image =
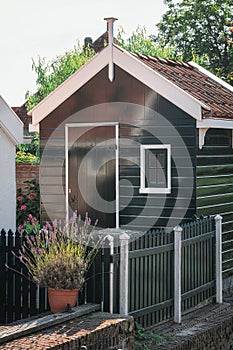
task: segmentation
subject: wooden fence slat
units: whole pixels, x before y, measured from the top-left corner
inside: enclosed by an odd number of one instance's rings
[[[6,316],[6,269],[5,265],[6,261],[6,233],[3,229],[1,232],[0,239],[0,287],[0,301],[1,299],[0,306],[0,323],[4,325],[7,321]]]
[[[27,318],[29,315],[29,302],[28,298],[29,294],[29,280],[25,277],[23,277],[22,280],[22,318]],[[25,266],[23,266],[22,271],[23,275],[26,276],[27,276],[28,272]]]
[[[15,320],[17,320],[21,319],[22,306],[21,301],[21,293],[22,277],[20,274],[15,272]],[[16,231],[15,242],[15,246],[14,251],[17,255],[18,254],[21,244],[21,238],[18,231],[17,233]],[[15,270],[20,272],[22,269],[22,265],[20,261],[20,260],[15,257],[14,258],[14,266]]]
[[[13,290],[15,290],[15,282],[14,277],[15,273],[10,269],[7,269],[7,280],[12,282],[11,283],[7,283],[6,293],[7,297],[7,323],[10,323],[14,321],[14,314],[13,316],[14,311],[14,307]],[[13,254],[11,253],[13,249],[14,244],[13,239],[13,235],[12,231],[8,231],[8,243],[6,247],[7,255],[6,259],[7,259],[6,263],[10,266],[13,266]]]
[[[37,313],[43,313],[49,309],[48,303],[47,300],[48,296],[47,298],[47,288],[39,288],[39,291],[37,291],[39,300],[38,301],[38,307],[39,307],[37,311]]]
[[[99,300],[102,301],[103,299],[103,303],[104,311],[109,311],[110,295],[109,296],[110,272],[110,246],[106,247],[103,250],[103,270],[104,274],[102,283],[103,283],[102,289],[103,287],[102,295],[98,295]],[[101,277],[101,270],[98,270],[97,259],[94,264],[95,268],[95,273],[99,273]],[[96,297],[97,295],[93,297],[93,302],[98,300]],[[93,277],[93,281],[96,285],[96,276]],[[97,288],[100,289],[101,291],[101,288]]]
[[[36,301],[37,295],[37,287],[35,283],[31,282],[30,281],[29,288],[30,292],[29,293],[29,314],[32,315],[36,315],[37,313],[37,299]]]

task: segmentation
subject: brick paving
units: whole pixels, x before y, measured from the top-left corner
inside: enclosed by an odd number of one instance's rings
[[[100,310],[100,305],[96,304],[84,304],[86,305],[81,305],[75,308],[73,308],[72,312],[65,312],[53,314],[49,313],[47,315],[34,317],[27,320],[23,320],[19,321],[7,326],[2,326],[0,332],[0,343],[4,343],[4,342],[18,338],[32,333],[55,325],[60,324],[78,317]]]
[[[9,339],[4,343],[0,344],[0,350],[7,349],[28,350],[63,349],[112,350],[121,348],[121,344],[126,341],[127,345],[124,349],[133,349],[133,323],[132,319],[122,318],[118,315],[111,315],[97,312],[77,318],[70,315],[71,319],[67,320],[61,324],[56,324],[37,331],[33,330],[31,334],[24,335],[22,331],[27,331],[27,327],[24,322],[19,322],[10,326],[0,326],[0,341],[2,336],[10,332],[15,336],[16,331],[21,329],[22,333],[18,339]],[[228,350],[223,332],[227,333],[228,341],[233,345],[233,296],[230,294],[225,296],[223,304],[209,304],[182,317],[182,324],[176,324],[172,321],[156,326],[145,332],[148,335],[152,335],[162,338],[160,342],[149,337],[146,341],[142,340],[138,344],[145,344],[149,350],[162,350],[219,349]],[[212,347],[205,347],[203,344],[207,337],[212,343]],[[38,325],[39,318],[30,321],[33,325]],[[216,340],[220,339],[224,345],[216,345]],[[56,319],[56,315],[46,315],[48,319],[52,317]],[[69,317],[66,314],[62,317]]]
[[[20,337],[14,340],[7,339],[7,341],[0,345],[0,350],[7,349],[27,350],[28,349],[34,350],[57,349],[81,349],[84,345],[83,349],[94,350],[120,349],[122,343],[126,342],[129,350],[133,348],[133,340],[128,338],[134,327],[132,318],[119,317],[119,315],[111,315],[104,313],[97,312],[92,314],[72,319],[64,323],[55,325]],[[21,323],[16,325],[12,325],[12,338],[14,330],[21,328],[22,332],[25,328],[25,323]],[[9,326],[0,328],[2,334],[10,331],[11,326]],[[33,322],[36,324],[38,319]]]
[[[155,350],[172,350],[213,349],[213,350],[220,349],[226,350],[228,349],[224,341],[231,342],[229,349],[233,349],[233,342],[229,339],[233,339],[233,298],[231,294],[230,298],[225,298],[225,302],[222,304],[210,304],[194,311],[182,317],[182,324],[177,324],[172,321],[167,322],[161,325],[155,326],[144,332],[149,338],[145,341],[139,338],[139,345],[148,347],[146,349]],[[214,343],[211,345],[205,345],[205,339],[213,337],[212,339],[207,341]],[[219,338],[223,345],[217,344]],[[225,328],[230,328],[226,330],[227,335],[224,340],[225,335]]]

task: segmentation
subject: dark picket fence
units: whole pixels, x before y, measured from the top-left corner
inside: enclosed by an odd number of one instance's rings
[[[215,280],[216,276],[215,271],[216,263],[215,242],[216,232],[214,216],[206,217],[191,223],[183,225],[182,240],[182,263],[181,267],[182,275],[182,283],[181,287],[182,299],[182,311],[184,312],[189,310],[215,295],[216,288],[215,287]]]
[[[170,319],[174,316],[174,288],[175,284],[174,277],[174,231],[170,232],[164,230],[158,229],[149,232],[142,236],[138,239],[131,242],[128,247],[128,287],[124,290],[119,291],[119,283],[121,271],[120,260],[120,250],[117,246],[111,260],[114,264],[113,274],[114,278],[113,285],[114,296],[113,305],[114,312],[119,312],[119,294],[128,294],[128,313],[134,317],[136,321],[146,327]],[[181,272],[182,280],[181,287],[182,313],[189,311],[207,300],[212,298],[215,294],[215,222],[214,217],[207,217],[182,226]]]
[[[5,324],[42,313],[48,310],[47,295],[45,288],[39,288],[32,282],[28,280],[25,276],[27,276],[27,269],[12,253],[12,251],[17,254],[22,243],[22,238],[18,232],[14,234],[12,231],[6,232],[2,229],[0,236],[0,323]],[[6,264],[12,268],[12,269],[7,268]]]
[[[27,269],[12,253],[12,251],[17,254],[22,244],[22,238],[18,232],[14,233],[12,231],[6,232],[3,229],[0,233],[0,323],[2,325],[11,323],[15,321],[27,318],[48,312],[50,311],[47,299],[47,289],[38,287],[35,283],[31,282],[26,276],[28,276]],[[100,253],[96,258],[95,262],[92,266],[87,277],[87,282],[79,294],[79,305],[88,302],[94,302],[101,303],[102,298],[101,255]],[[6,268],[7,265],[12,268]]]
[[[145,327],[169,318],[173,316],[173,300],[174,294],[173,290],[174,270],[173,265],[174,267],[174,237],[173,232],[166,232],[163,230],[154,230],[149,232],[137,240],[132,242],[129,247],[129,313],[134,316],[137,321]]]
[[[121,288],[122,268],[126,263],[119,244],[120,229],[119,232],[113,232],[113,241],[112,245],[106,241],[106,245],[97,256],[89,272],[86,283],[79,294],[79,304],[90,302],[99,303],[103,311],[119,313],[121,311],[122,297],[128,300],[128,313],[135,317],[136,321],[146,327],[170,319],[174,316],[174,287],[176,282],[174,275],[174,257],[176,253],[174,246],[174,232],[167,232],[163,230],[153,230],[130,242],[127,247],[128,281],[125,285],[125,289]],[[214,297],[216,280],[215,272],[216,268],[215,237],[215,222],[214,217],[206,217],[182,226],[181,245],[181,309],[182,313],[189,311],[205,301]],[[22,243],[19,233],[13,234],[10,230],[7,234],[3,229],[0,235],[0,324],[6,324],[21,319],[34,316],[49,311],[46,289],[40,288],[23,276],[27,274],[26,268],[13,256],[12,251],[17,253]],[[6,264],[21,272],[22,276],[13,270],[6,268]]]

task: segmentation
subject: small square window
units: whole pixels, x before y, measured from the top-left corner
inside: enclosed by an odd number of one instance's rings
[[[171,149],[170,145],[141,145],[140,154],[141,159],[140,180],[140,193],[171,193]]]

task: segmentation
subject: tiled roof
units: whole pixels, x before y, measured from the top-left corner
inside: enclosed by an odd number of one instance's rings
[[[100,37],[95,40],[91,46],[94,50],[97,53],[101,51],[104,47],[108,45],[108,33],[107,31],[100,36]],[[114,37],[114,43],[118,45],[119,47],[120,45],[120,44],[118,40]]]
[[[93,42],[92,47],[96,53],[102,50],[108,43],[108,33],[107,31],[104,33],[97,39]]]
[[[24,125],[24,129],[27,130],[29,129],[29,125],[32,121],[31,115],[30,117],[27,113],[26,104],[21,105],[23,106],[17,107],[12,107],[13,111],[16,113],[23,123]]]
[[[195,98],[210,108],[210,110],[202,109],[203,118],[222,118],[233,119],[233,93],[228,89],[216,81],[188,63],[181,62],[171,59],[165,59],[134,53],[130,53],[135,57],[148,66],[160,74]]]

